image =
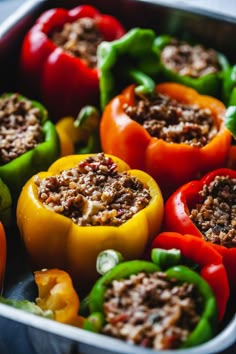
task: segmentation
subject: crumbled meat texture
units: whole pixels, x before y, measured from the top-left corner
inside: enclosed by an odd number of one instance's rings
[[[104,39],[98,28],[94,19],[85,17],[71,23],[66,23],[60,31],[54,31],[49,37],[57,46],[62,48],[66,52],[71,54],[85,61],[86,65],[91,68],[95,68],[97,65],[97,47]]]
[[[6,95],[0,98],[0,164],[4,164],[9,162],[33,148],[43,141],[43,133],[40,120],[40,112],[38,108],[33,107],[31,101],[24,98],[20,98],[18,94],[14,94],[12,95]]]
[[[161,53],[161,59],[163,63],[167,68],[176,73],[182,76],[186,76],[196,78],[212,73],[220,72],[220,64],[218,58],[217,52],[214,50],[205,48],[201,45],[196,45],[192,46],[185,42],[174,40],[171,43],[164,47]]]
[[[179,102],[164,95],[156,93],[149,97],[136,94],[135,97],[135,104],[132,106],[127,104],[124,104],[123,108],[126,114],[143,126],[151,136],[164,140],[169,143],[181,143],[190,145],[196,147],[201,147],[207,144],[218,132],[218,128],[215,123],[215,120],[210,110],[206,108],[202,109],[196,105],[189,105]]]
[[[200,193],[202,199],[201,203],[199,203],[190,211],[190,217],[194,223],[201,232],[207,241],[224,246],[228,248],[236,247],[236,178],[231,178],[227,176],[216,176],[214,180],[209,185],[205,185]]]
[[[130,343],[158,350],[165,349],[177,349],[184,342],[200,320],[200,315],[202,307],[202,301],[194,284],[186,283],[180,284],[174,279],[167,279],[166,274],[161,272],[156,272],[149,274],[142,272],[137,275],[133,275],[126,279],[114,280],[106,291],[105,295],[104,310],[106,322],[102,331],[104,334],[124,340]]]
[[[118,226],[125,222],[138,212],[149,204],[151,197],[149,190],[134,176],[132,176],[125,172],[117,172],[117,166],[110,157],[106,157],[102,152],[98,154],[90,157],[83,161],[74,168],[62,171],[60,174],[40,180],[36,175],[35,182],[38,187],[38,192],[39,198],[45,206],[72,219],[74,223],[83,226],[105,225],[114,226]]]

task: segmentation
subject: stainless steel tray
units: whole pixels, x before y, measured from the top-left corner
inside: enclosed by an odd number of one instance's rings
[[[179,36],[187,36],[212,47],[226,54],[232,63],[236,62],[236,43],[233,39],[236,32],[236,18],[198,9],[179,3],[173,3],[166,1],[142,0],[117,0],[113,3],[109,0],[88,0],[86,3],[95,6],[103,12],[112,14],[119,18],[124,25],[128,29],[136,26],[155,29],[158,34],[167,33]],[[157,352],[152,350],[139,348],[105,336],[92,333],[52,321],[0,304],[0,354],[7,354],[65,354],[83,354],[88,353],[104,354],[108,353],[119,354],[148,354]],[[0,25],[0,92],[13,91],[18,89],[18,62],[20,46],[24,35],[41,12],[51,7],[60,7],[71,8],[84,2],[77,0],[56,0],[52,1],[28,0],[12,16]],[[7,231],[8,252],[7,261],[7,268],[3,295],[10,298],[35,300],[36,291],[32,273],[22,244],[15,225],[12,225]],[[233,298],[229,303],[227,314],[216,337],[203,345],[190,349],[174,351],[169,350],[158,352],[165,354],[195,354],[236,353],[236,305]]]

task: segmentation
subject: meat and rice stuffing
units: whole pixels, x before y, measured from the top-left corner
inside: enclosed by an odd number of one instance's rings
[[[95,68],[97,65],[97,49],[98,45],[103,41],[103,37],[98,28],[94,19],[85,17],[77,20],[77,21],[70,23],[66,23],[61,30],[55,31],[51,33],[50,38],[57,46],[62,48],[66,52],[79,58],[85,61],[86,65],[91,68]]]
[[[149,97],[135,94],[135,104],[131,106],[125,103],[123,108],[126,114],[143,126],[151,136],[164,140],[169,143],[181,143],[190,145],[196,147],[200,147],[204,146],[217,135],[218,129],[210,109],[204,108],[206,109],[201,108],[196,105],[188,105],[177,101],[165,95],[155,93]]]
[[[73,168],[62,171],[60,174],[40,180],[38,176],[35,177],[35,182],[38,187],[38,192],[39,198],[47,208],[49,208],[58,213],[71,218],[73,222],[81,226],[92,226],[101,225],[118,226],[130,219],[135,214],[149,204],[151,197],[149,190],[135,176],[131,176],[128,172],[118,172],[116,163],[111,158],[106,156],[101,152],[86,159]]]
[[[201,203],[198,203],[190,212],[190,217],[197,227],[201,232],[206,240],[210,242],[222,245],[228,248],[236,247],[236,179],[225,176],[216,176],[214,180],[209,185],[205,185],[200,193],[202,199]]]
[[[197,78],[205,75],[218,72],[220,69],[220,64],[218,58],[217,52],[212,49],[208,49],[201,45],[191,45],[183,41],[179,41],[174,38],[171,43],[164,47],[161,53],[161,59],[164,65],[169,69],[182,76],[188,76],[193,78]]]
[[[177,349],[184,342],[199,322],[202,305],[202,300],[194,284],[188,283],[179,284],[175,279],[168,279],[165,273],[161,272],[156,272],[148,274],[142,272],[136,275],[131,275],[128,279],[114,280],[110,285],[105,294],[104,310],[106,322],[103,328],[102,333],[124,340],[130,343],[159,350],[164,349]]]
[[[43,141],[44,138],[40,120],[40,113],[39,109],[33,106],[31,101],[21,97],[17,93],[12,95],[5,95],[0,98],[0,164],[4,164],[9,162],[33,148]]]

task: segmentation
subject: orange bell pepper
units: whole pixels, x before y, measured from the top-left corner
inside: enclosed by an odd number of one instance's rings
[[[230,145],[232,135],[229,130],[225,127],[224,120],[226,110],[224,104],[215,98],[208,96],[198,94],[194,89],[175,83],[163,83],[156,86],[156,91],[171,98],[188,105],[193,105],[197,104],[200,108],[207,108],[211,110],[218,131],[215,137],[204,146],[200,148],[181,143],[170,143],[152,136],[138,123],[130,118],[125,112],[123,108],[123,104],[134,105],[135,91],[135,85],[129,86],[119,95],[112,99],[105,109],[101,119],[100,130],[100,137],[102,148],[105,153],[116,155],[128,163],[132,168],[136,168],[144,170],[156,180],[160,187],[164,196],[168,196],[180,186],[188,181],[199,177],[209,171],[225,165]]]
[[[163,213],[163,200],[161,192],[154,179],[144,172],[137,170],[131,170],[127,164],[118,158],[113,156],[112,160],[116,163],[118,172],[126,171],[131,175],[135,176],[149,189],[151,197],[149,204],[120,226],[79,226],[73,222],[71,218],[59,214],[48,208],[39,200],[38,193],[38,188],[34,181],[34,176],[29,180],[24,187],[18,200],[17,209],[17,221],[20,232],[34,269],[49,268],[58,268],[66,270],[71,275],[75,285],[85,286],[94,281],[98,276],[96,269],[96,260],[99,253],[106,249],[114,249],[122,253],[125,259],[136,259],[142,256],[147,245],[158,232],[162,223]],[[62,171],[76,166],[91,155],[73,155],[60,158],[52,164],[48,171],[39,173],[38,176],[42,179],[46,177],[57,175]]]

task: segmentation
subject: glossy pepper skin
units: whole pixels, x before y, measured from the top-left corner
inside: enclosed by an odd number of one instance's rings
[[[218,128],[218,134],[207,144],[201,148],[194,147],[186,144],[169,143],[152,136],[139,124],[133,120],[124,112],[123,107],[124,104],[134,105],[134,85],[127,87],[121,94],[117,96],[107,105],[101,118],[100,131],[100,137],[102,148],[104,152],[118,156],[129,164],[132,168],[136,168],[144,170],[156,180],[160,187],[165,198],[180,186],[190,180],[198,177],[215,168],[222,167],[226,164],[227,155],[230,147],[231,138],[231,134],[225,126],[224,119],[226,110],[224,104],[212,97],[201,95],[191,88],[175,83],[164,83],[156,86],[157,92],[168,96],[180,102],[191,105],[197,104],[202,108],[209,108],[213,115],[216,124]]]
[[[229,287],[227,274],[223,262],[222,256],[209,244],[202,239],[189,234],[183,235],[176,232],[162,232],[154,239],[150,248],[151,250],[157,248],[166,249],[164,250],[176,249],[181,251],[181,255],[187,262],[190,261],[194,262],[199,268],[199,272],[212,289],[216,298],[218,309],[218,320],[221,321],[224,316],[229,296]]]
[[[223,85],[222,94],[224,102],[226,106],[236,105],[236,65],[234,65],[229,67],[228,67],[223,76]]]
[[[1,294],[4,278],[6,264],[7,250],[6,236],[5,232],[4,227],[1,221],[0,222],[0,292]]]
[[[179,265],[166,269],[167,278],[175,278],[181,283],[186,282],[195,284],[199,292],[203,299],[203,308],[200,320],[193,331],[182,345],[181,348],[193,347],[206,341],[213,337],[215,330],[215,323],[217,315],[217,309],[215,299],[210,287],[208,285],[197,273],[184,266]],[[151,262],[138,260],[137,260],[120,263],[104,275],[95,283],[89,295],[89,299],[90,315],[85,323],[85,329],[99,332],[104,324],[105,323],[104,308],[104,296],[108,286],[112,281],[127,278],[133,274],[137,274],[141,272],[150,273],[161,271],[159,266]]]
[[[44,140],[35,147],[7,163],[0,165],[0,177],[9,189],[13,201],[15,204],[20,193],[21,189],[28,179],[37,172],[43,169],[47,169],[59,156],[60,151],[59,140],[57,132],[55,126],[51,121],[48,116],[48,112],[44,106],[40,103],[36,101],[32,101],[32,106],[39,109],[42,129],[44,136]],[[20,96],[19,99],[25,98],[24,96]]]
[[[226,112],[225,123],[226,126],[232,134],[233,136],[231,143],[230,149],[228,155],[227,163],[227,167],[231,169],[236,169],[236,65],[235,68],[235,87],[232,93],[232,99],[229,106],[228,107]]]
[[[2,180],[0,177],[0,220],[3,224],[5,226],[9,226],[12,218],[12,201],[11,194],[8,187],[6,185]]]
[[[155,33],[152,29],[138,28],[133,28],[119,39],[109,42],[103,42],[99,45],[97,54],[98,58],[98,64],[100,75],[99,85],[100,89],[100,101],[101,109],[103,110],[112,98],[119,94],[126,86],[135,82],[140,85],[136,88],[144,93],[152,92],[155,88],[155,84],[152,78],[156,77],[159,69],[157,57],[153,50],[153,44],[155,37]]]
[[[201,94],[209,95],[217,97],[221,97],[221,92],[222,90],[224,73],[228,70],[229,64],[227,58],[222,54],[218,52],[217,54],[221,70],[216,73],[212,73],[196,78],[181,75],[171,70],[165,66],[161,59],[161,53],[164,48],[172,42],[173,37],[167,35],[163,35],[157,37],[154,42],[153,47],[158,56],[159,63],[160,69],[160,74],[162,81],[170,81],[177,82],[184,85],[191,87]]]
[[[228,176],[232,178],[236,178],[236,171],[225,168],[217,169],[208,173],[201,180],[194,180],[182,186],[170,196],[165,205],[165,209],[163,225],[163,231],[173,231],[183,234],[190,234],[203,239],[203,235],[202,234],[189,217],[190,211],[197,203],[201,201],[201,198],[199,194],[205,184],[208,185],[217,176]],[[236,247],[231,248],[227,248],[224,246],[212,243],[208,243],[223,257],[223,262],[227,271],[230,287],[234,289],[236,288],[236,275],[235,271],[236,265]]]
[[[62,270],[53,268],[55,269],[52,269],[36,271],[34,273],[35,282],[38,288],[38,296],[36,299],[36,304],[44,311],[51,310],[53,314],[53,319],[59,322],[75,326],[82,327],[84,321],[83,317],[79,316],[78,315],[79,308],[80,304],[79,298],[73,286],[71,278],[68,273]]]
[[[99,90],[99,84],[98,69],[88,68],[87,64],[80,59],[67,53],[53,43],[48,36],[54,29],[60,28],[66,23],[75,21],[81,18],[87,17],[94,18],[102,35],[106,41],[111,41],[121,37],[125,32],[124,28],[118,20],[111,16],[102,14],[94,7],[87,5],[82,5],[69,10],[58,8],[51,9],[43,13],[37,20],[24,39],[21,52],[20,65],[23,81],[30,87],[26,87],[27,92],[36,89],[36,94],[41,98],[48,109],[52,117],[57,120],[60,117],[67,115],[75,116],[78,112],[80,108],[87,104],[95,104],[98,102]]]
[[[150,203],[143,209],[122,225],[117,227],[111,226],[79,226],[73,223],[71,219],[46,208],[38,198],[38,193],[33,176],[25,185],[19,198],[17,206],[17,221],[20,232],[34,269],[49,268],[56,267],[68,271],[76,285],[85,286],[92,282],[99,275],[96,271],[96,260],[97,256],[102,250],[112,248],[122,253],[126,259],[132,259],[141,257],[146,246],[157,233],[162,222],[163,212],[163,199],[159,188],[155,181],[148,175],[142,171],[135,170],[131,170],[127,164],[118,158],[113,156],[112,159],[117,165],[118,172],[126,171],[130,174],[135,176],[140,180],[149,188],[151,196]],[[57,175],[62,171],[76,166],[90,156],[86,155],[73,155],[60,158],[52,165],[47,172],[42,172],[37,175],[41,178]]]
[[[64,156],[76,154],[95,153],[100,151],[99,130],[100,117],[97,109],[93,106],[84,106],[80,111],[77,118],[70,116],[64,117],[59,120],[56,124],[56,129],[59,136],[60,144],[61,157]]]
[[[72,325],[78,327],[83,327],[84,323],[84,318],[78,315],[80,304],[79,298],[74,288],[69,274],[59,269],[54,268],[54,269],[35,271],[34,276],[35,283],[38,289],[38,296],[35,300],[35,302],[24,299],[23,300],[0,297],[0,303],[2,303],[27,312],[66,324]]]

